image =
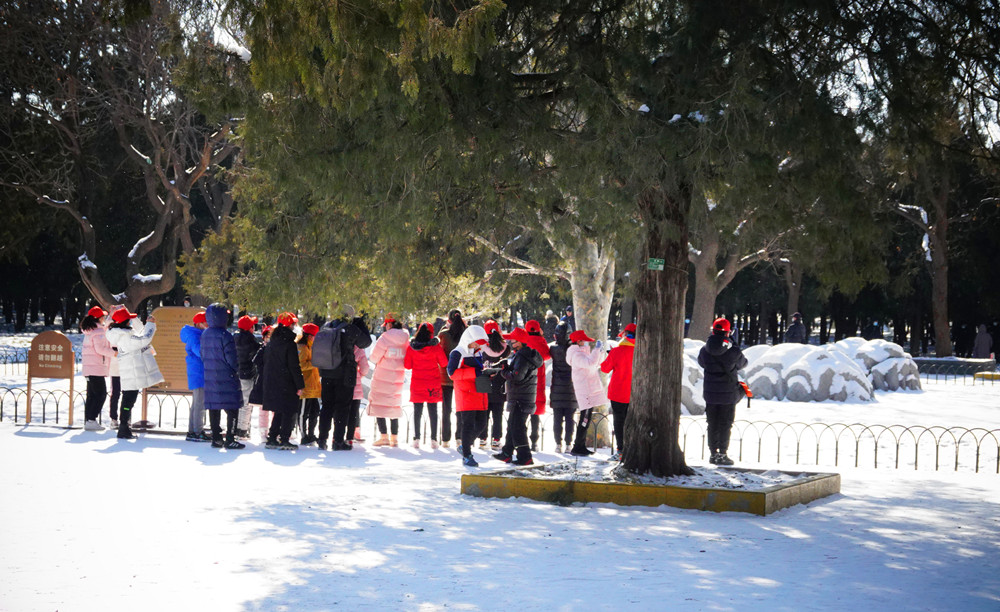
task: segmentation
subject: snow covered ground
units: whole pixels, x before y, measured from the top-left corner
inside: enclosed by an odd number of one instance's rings
[[[0,422],[0,610],[329,610],[373,605],[392,610],[870,610],[1000,610],[1000,477],[994,472],[841,468],[842,494],[766,516],[596,504],[562,507],[526,500],[487,500],[459,495],[462,467],[455,451],[364,447],[350,452],[265,451],[254,441],[245,451],[223,451],[170,436],[143,433],[137,441],[118,441],[112,433]],[[874,403],[756,401],[738,408],[737,420],[924,425],[999,428],[1000,386],[927,384],[923,392],[877,393]],[[0,375],[0,385],[24,387],[23,375]],[[535,459],[556,462],[564,457],[543,451]],[[484,468],[501,466],[476,450]]]

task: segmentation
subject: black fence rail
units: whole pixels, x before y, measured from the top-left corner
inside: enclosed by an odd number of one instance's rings
[[[733,425],[729,454],[737,461],[782,465],[985,472],[1000,474],[1000,429],[930,426],[752,421],[738,420]],[[147,418],[158,431],[169,432],[186,432],[191,398],[186,395],[151,395],[147,399]],[[32,423],[63,425],[68,424],[69,391],[40,389],[32,392]],[[688,460],[705,460],[707,456],[705,418],[681,416],[679,442]],[[26,411],[26,389],[0,387],[0,421],[24,422]],[[590,448],[595,448],[600,440],[607,439],[614,450],[610,414],[595,413],[587,441]],[[412,410],[408,407],[403,410],[399,425],[400,445],[408,445],[413,436]],[[551,442],[551,414],[542,417],[539,429],[539,448],[544,451]],[[73,392],[75,423],[82,426],[85,392]],[[421,423],[421,441],[426,444],[430,437],[430,421],[425,410]],[[366,434],[377,435],[374,419],[365,415],[362,422]],[[453,444],[458,445],[457,429],[453,427]],[[141,418],[138,404],[132,420]],[[254,428],[258,424],[255,417],[251,422]]]
[[[975,370],[963,365],[937,365],[930,367],[919,365],[919,374],[921,379],[926,382],[932,381],[968,385],[988,385],[992,386],[1000,384],[1000,373],[993,369],[983,369]]]

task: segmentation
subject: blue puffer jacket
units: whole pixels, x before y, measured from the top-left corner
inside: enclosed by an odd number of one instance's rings
[[[238,377],[238,362],[234,337],[226,328],[228,317],[227,309],[222,304],[213,304],[206,310],[206,318],[209,328],[203,332],[201,340],[201,354],[205,372],[205,408],[212,410],[227,409],[238,409],[243,405],[240,381]]]
[[[190,325],[185,325],[180,332],[180,339],[184,342],[186,355],[185,359],[186,363],[188,390],[194,390],[204,387],[204,367],[201,355],[201,340],[204,330],[200,328]]]

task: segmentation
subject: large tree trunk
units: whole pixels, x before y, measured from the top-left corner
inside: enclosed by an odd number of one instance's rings
[[[682,351],[685,298],[688,274],[688,257],[687,215],[691,197],[690,188],[686,188],[677,196],[670,196],[658,190],[651,190],[640,197],[639,210],[647,232],[643,252],[644,261],[650,258],[665,259],[664,271],[642,269],[636,291],[638,314],[638,327],[633,369],[632,394],[624,435],[623,467],[630,472],[658,476],[667,476],[692,473],[679,446],[679,431],[683,362]]]
[[[799,305],[803,275],[803,271],[800,267],[795,265],[790,261],[785,261],[783,268],[783,275],[788,293],[786,307],[786,316],[790,319],[791,315],[799,311]],[[812,319],[804,319],[803,324]]]
[[[566,263],[569,268],[574,307],[574,313],[577,329],[583,329],[593,338],[606,343],[608,335],[608,323],[611,310],[615,286],[615,260],[610,248],[602,248],[594,242],[585,240],[574,251]]]
[[[935,222],[928,232],[931,256],[932,302],[932,310],[935,338],[935,357],[948,357],[953,355],[948,308],[948,244],[947,240],[948,224],[947,204],[948,190],[944,187],[934,199]]]
[[[715,306],[719,291],[717,281],[719,275],[717,260],[719,249],[718,234],[712,230],[706,232],[701,251],[696,255],[689,254],[689,258],[692,262],[695,270],[694,281],[694,299],[691,316],[691,321],[687,331],[687,337],[701,340],[709,335],[715,316]]]

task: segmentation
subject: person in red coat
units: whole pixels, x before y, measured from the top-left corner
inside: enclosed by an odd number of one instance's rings
[[[617,448],[617,452],[612,456],[612,460],[620,460],[622,449],[622,438],[631,395],[633,359],[636,329],[636,324],[628,324],[621,334],[622,340],[617,347],[610,350],[607,357],[601,364],[601,371],[612,374],[608,388],[608,397],[612,407],[614,435]]]
[[[433,324],[424,322],[420,325],[415,336],[410,342],[404,358],[404,368],[411,370],[410,389],[410,400],[413,404],[413,413],[414,429],[413,448],[419,448],[421,433],[421,420],[424,404],[426,402],[431,431],[431,449],[437,449],[438,403],[442,401],[442,388],[440,370],[448,366],[448,357],[445,353],[438,338],[433,336]]]
[[[463,465],[476,468],[478,464],[472,454],[473,442],[486,423],[488,400],[488,394],[479,391],[476,386],[476,379],[483,375],[484,366],[482,356],[482,349],[488,345],[488,337],[484,327],[477,325],[472,325],[467,327],[455,349],[449,355],[447,370],[454,384],[456,411],[463,416],[459,421],[462,425],[460,432],[460,450],[463,456]]]
[[[442,447],[449,447],[452,436],[452,425],[451,416],[452,412],[453,382],[449,376],[446,368],[441,368],[440,372],[442,383],[441,438]],[[441,329],[437,336],[446,355],[450,356],[451,352],[456,348],[467,326],[462,317],[461,310],[454,309],[449,312],[447,324]],[[460,424],[456,431],[460,431]]]
[[[535,320],[530,320],[524,325],[529,337],[528,346],[535,350],[541,355],[543,362],[537,373],[536,409],[531,418],[531,429],[530,433],[531,451],[538,452],[537,441],[539,437],[540,417],[545,414],[546,404],[546,373],[545,362],[551,362],[551,353],[542,333],[541,324]]]

